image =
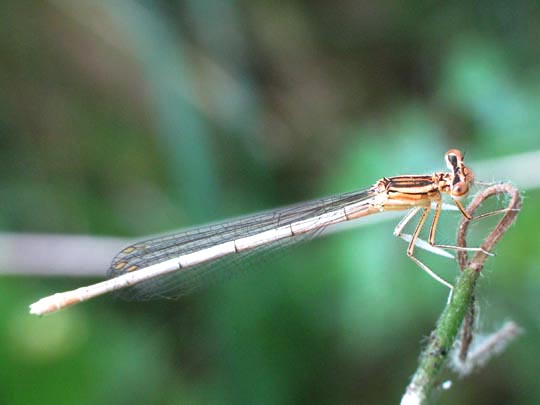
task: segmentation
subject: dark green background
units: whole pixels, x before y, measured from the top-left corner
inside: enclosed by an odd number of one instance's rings
[[[450,147],[461,148],[472,163],[540,149],[540,6],[534,1],[381,2],[335,1],[20,1],[0,2],[0,227],[1,231],[139,237],[368,186],[380,177],[406,173],[424,173],[443,168],[442,154]],[[27,315],[27,305],[44,295],[93,282],[99,279],[26,276],[24,269],[2,268],[0,272],[21,275],[0,277],[0,402],[12,404],[116,404],[159,403],[295,404],[397,403],[414,370],[420,349],[444,305],[448,290],[427,277],[405,256],[405,243],[392,237],[395,219],[322,238],[291,249],[281,260],[261,260],[240,276],[174,302],[124,302],[108,296],[42,319]],[[539,403],[538,362],[540,355],[540,269],[538,188],[525,190],[524,210],[487,264],[479,293],[481,329],[489,333],[511,318],[527,332],[484,369],[463,380],[448,372],[453,388],[437,395],[440,403]],[[450,280],[457,274],[456,262],[423,255],[428,263]],[[503,182],[519,175],[538,176],[538,165],[523,173],[509,171]],[[442,242],[453,243],[455,229],[441,231]]]

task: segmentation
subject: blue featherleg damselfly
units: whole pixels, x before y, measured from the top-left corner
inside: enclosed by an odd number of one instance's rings
[[[142,299],[162,297],[176,298],[187,293],[195,285],[194,281],[225,258],[239,258],[307,236],[316,234],[328,226],[386,211],[411,210],[395,228],[394,234],[408,241],[407,255],[429,275],[452,291],[453,286],[414,256],[414,248],[418,247],[446,256],[452,257],[445,249],[477,251],[482,248],[459,248],[455,246],[435,244],[435,235],[443,204],[442,195],[449,195],[461,213],[470,219],[460,200],[467,195],[474,180],[471,170],[464,164],[462,152],[452,148],[445,155],[448,172],[436,172],[430,175],[403,175],[392,177],[384,177],[367,189],[325,198],[217,224],[205,226],[166,236],[159,237],[136,243],[125,248],[115,257],[109,270],[110,279],[88,286],[42,298],[30,306],[30,313],[39,315],[55,311],[109,292],[130,288],[132,297]],[[427,242],[418,237],[432,209],[434,213]],[[420,218],[412,234],[403,233],[404,228],[420,212]]]

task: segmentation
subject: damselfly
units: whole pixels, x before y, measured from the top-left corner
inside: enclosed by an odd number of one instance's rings
[[[449,172],[437,172],[430,175],[404,175],[392,177],[383,177],[368,189],[321,199],[218,224],[210,225],[167,236],[155,238],[134,244],[124,249],[115,257],[109,270],[110,280],[43,298],[30,306],[30,313],[38,315],[58,310],[103,294],[127,288],[132,292],[132,297],[145,299],[159,297],[175,298],[188,292],[202,275],[213,269],[228,271],[226,266],[218,266],[226,259],[241,259],[256,252],[267,250],[317,233],[328,226],[385,211],[411,210],[395,228],[394,234],[408,241],[407,255],[429,275],[452,291],[453,285],[445,280],[414,256],[415,246],[443,255],[453,257],[442,249],[455,249],[477,251],[481,248],[460,248],[449,245],[439,245],[435,243],[436,230],[443,205],[442,195],[449,195],[461,213],[470,219],[460,200],[467,195],[473,182],[473,174],[463,161],[462,152],[452,148],[444,155]],[[418,237],[432,209],[434,213],[427,242]],[[420,218],[412,234],[404,234],[404,228],[420,212]]]

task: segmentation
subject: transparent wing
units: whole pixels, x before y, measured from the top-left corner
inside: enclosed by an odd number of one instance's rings
[[[136,243],[125,248],[114,258],[108,273],[108,277],[116,277],[120,275],[222,243],[249,236],[319,215],[362,201],[368,201],[373,195],[372,188],[307,202],[228,221],[190,229],[182,232],[150,239]],[[311,232],[281,240],[243,252],[229,255],[213,261],[203,263],[142,282],[117,293],[121,298],[140,300],[163,298],[175,299],[207,285],[231,276],[253,264],[253,256],[258,261],[279,249],[306,239],[312,238],[322,230],[321,228]]]

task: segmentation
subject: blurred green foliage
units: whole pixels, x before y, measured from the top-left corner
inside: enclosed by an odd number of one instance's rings
[[[466,150],[469,161],[540,149],[540,56],[538,49],[540,8],[536,2],[414,2],[202,1],[6,1],[0,2],[0,226],[3,231],[64,233],[137,237],[368,186],[383,175],[429,172],[442,167],[442,155],[450,146]],[[12,277],[0,278],[0,402],[9,404],[238,403],[276,404],[319,403],[397,403],[416,365],[417,354],[445,302],[447,291],[422,274],[404,255],[404,243],[391,237],[393,224],[385,222],[313,241],[291,250],[283,259],[263,261],[244,275],[176,302],[122,302],[108,296],[39,320],[26,314],[28,304],[41,296],[95,280]],[[482,371],[455,383],[451,390],[440,394],[440,403],[540,403],[536,359],[540,358],[540,320],[537,309],[540,289],[539,190],[527,190],[518,223],[503,239],[480,284],[481,327],[489,332],[511,317],[526,330],[526,334]],[[454,262],[427,257],[449,279],[458,269]],[[451,230],[442,236],[452,242]]]

